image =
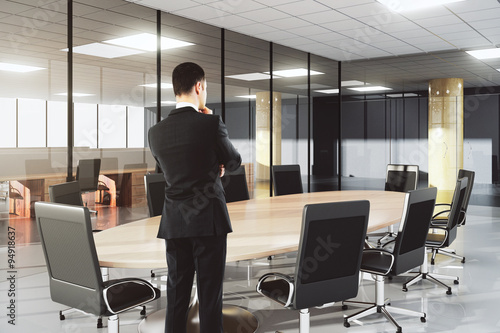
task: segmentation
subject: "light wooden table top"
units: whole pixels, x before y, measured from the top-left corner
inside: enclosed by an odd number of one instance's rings
[[[400,221],[404,203],[405,193],[385,191],[332,191],[299,194],[265,198],[229,203],[228,208],[233,228],[233,232],[228,235],[227,262],[260,258],[293,251],[298,249],[301,228],[303,207],[307,204],[355,200],[370,200],[370,212],[368,230],[370,232],[383,228]],[[100,264],[104,267],[139,268],[146,268],[150,269],[166,267],[165,243],[163,239],[156,238],[160,217],[158,216],[133,222],[96,233],[94,237]]]

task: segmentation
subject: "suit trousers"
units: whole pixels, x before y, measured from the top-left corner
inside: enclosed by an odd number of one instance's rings
[[[196,279],[199,304],[200,333],[223,333],[222,322],[222,303],[223,281],[225,268],[227,241],[227,235],[166,239],[166,250],[168,271],[167,290],[167,310],[165,328],[165,333],[185,333],[194,274],[196,272]]]

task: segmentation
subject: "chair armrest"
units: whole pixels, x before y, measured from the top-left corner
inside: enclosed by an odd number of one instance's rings
[[[439,230],[444,232],[444,236],[443,240],[439,245],[438,243],[437,247],[441,247],[445,243],[448,238],[448,231],[446,228],[437,226],[431,226],[429,229],[429,231],[428,235],[435,233],[434,230]],[[426,243],[426,246],[436,247],[436,245]]]
[[[447,209],[449,210],[444,210],[437,213],[432,216],[432,220],[436,219],[436,218],[445,213],[449,213],[451,210]]]
[[[108,311],[113,314],[117,314],[124,311],[134,308],[137,306],[153,300],[160,296],[156,291],[158,290],[152,286],[148,281],[142,279],[136,278],[125,278],[123,279],[112,280],[105,282],[103,290],[103,297]],[[148,287],[151,291],[151,296],[148,300],[139,302],[135,304],[132,304],[129,306],[118,310],[113,308],[109,303],[108,294],[111,288],[115,288],[125,284],[129,284],[131,283]]]
[[[291,305],[294,292],[294,281],[293,277],[280,273],[267,273],[262,276],[259,280],[256,289],[258,293],[264,296],[265,296],[261,291],[261,284],[266,280],[269,278],[273,277],[277,277],[282,279],[288,283],[289,285],[289,292],[286,303],[285,303],[284,307],[288,307]]]

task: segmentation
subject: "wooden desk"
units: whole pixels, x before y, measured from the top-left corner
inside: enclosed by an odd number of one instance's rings
[[[334,191],[332,192],[320,192],[290,195],[229,203],[228,208],[234,232],[228,235],[227,262],[266,257],[272,255],[294,251],[298,249],[302,220],[303,207],[307,204],[366,199],[370,201],[370,211],[368,231],[373,231],[401,221],[405,193],[380,191]],[[103,231],[94,235],[100,265],[107,267],[142,268],[157,268],[166,266],[165,244],[163,239],[156,239],[160,216],[134,222]],[[223,311],[224,325],[228,332],[254,332],[258,327],[258,321],[249,311],[236,306],[224,305]],[[152,314],[138,326],[141,333],[162,332],[164,328],[165,308]],[[196,305],[190,310],[187,326],[188,332],[199,332]]]
[[[245,201],[229,203],[228,208],[234,232],[228,235],[227,262],[231,262],[265,257],[297,250],[301,228],[303,207],[307,204],[338,201],[361,200],[365,199],[370,201],[369,232],[382,228],[400,221],[404,202],[404,193],[384,191],[331,191],[299,194],[266,198],[262,198]],[[165,244],[163,239],[156,239],[160,216],[141,220],[116,227],[94,234],[100,265],[106,267],[137,268],[162,268],[166,266]]]

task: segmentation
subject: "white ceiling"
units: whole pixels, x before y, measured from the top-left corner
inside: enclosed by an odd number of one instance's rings
[[[440,76],[464,77],[467,87],[477,87],[487,85],[500,85],[500,73],[495,69],[500,68],[500,59],[479,61],[466,54],[466,50],[489,48],[500,46],[500,3],[496,0],[469,0],[409,13],[394,13],[375,0],[167,0],[129,0],[129,1],[162,11],[233,31],[338,61],[353,62],[365,69],[383,65],[382,71],[387,75],[384,81],[391,81],[390,76],[406,76],[409,85],[413,79],[423,81]],[[392,60],[380,63],[381,57]],[[400,70],[393,69],[395,63]]]

